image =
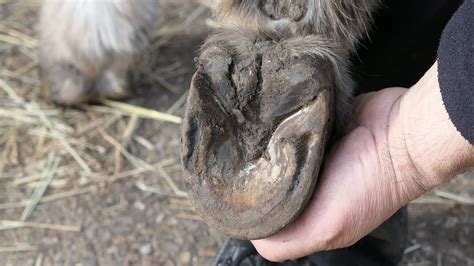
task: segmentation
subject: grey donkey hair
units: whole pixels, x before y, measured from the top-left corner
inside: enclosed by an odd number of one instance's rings
[[[256,0],[212,0],[211,5],[214,10],[214,15],[224,30],[231,29],[238,31],[247,31],[262,36],[272,36],[269,38],[285,40],[286,46],[297,54],[311,54],[325,58],[333,64],[335,80],[335,122],[336,132],[341,132],[345,125],[348,118],[352,111],[353,82],[350,73],[349,55],[354,52],[359,40],[367,34],[372,22],[372,15],[382,0]],[[240,47],[238,41],[230,41],[234,47]]]
[[[292,36],[319,35],[350,49],[354,49],[361,37],[368,33],[372,19],[373,12],[378,7],[381,0],[359,0],[355,1],[347,0],[210,0],[215,15],[217,19],[224,28],[241,27],[258,31],[263,33],[268,32],[275,34],[284,34]]]
[[[40,57],[42,78],[49,85],[53,98],[57,103],[69,105],[91,100],[97,97],[115,97],[126,96],[127,74],[137,58],[147,46],[149,33],[153,29],[157,15],[157,0],[142,0],[138,1],[130,0],[99,1],[93,0],[70,0],[64,1],[46,0],[42,2],[40,17]]]

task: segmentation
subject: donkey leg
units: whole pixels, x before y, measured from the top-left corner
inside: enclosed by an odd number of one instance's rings
[[[43,79],[48,86],[55,101],[61,104],[72,105],[92,100],[99,96],[118,98],[128,95],[127,73],[134,68],[135,60],[144,50],[147,46],[149,33],[156,20],[157,4],[155,0],[134,1],[130,0],[102,1],[72,0],[68,1],[43,1],[40,17],[40,38],[41,42],[40,55],[40,61]],[[65,87],[67,83],[59,81],[72,76],[76,76],[88,81],[76,84],[73,92],[71,86]],[[62,66],[70,66],[59,71]]]
[[[333,63],[336,84],[334,89],[335,97],[335,107],[336,111],[335,122],[337,128],[342,129],[352,109],[350,105],[353,87],[350,73],[349,57],[362,37],[368,34],[372,20],[372,15],[382,0],[363,0],[359,1],[339,0],[213,0],[211,6],[214,11],[216,19],[221,25],[224,31],[228,29],[239,29],[254,32],[263,37],[274,36],[273,39],[284,39],[295,38],[295,44],[308,53],[317,53],[322,47],[310,45],[305,48],[301,46],[305,43],[302,37],[312,36],[324,41],[329,47],[327,55]]]

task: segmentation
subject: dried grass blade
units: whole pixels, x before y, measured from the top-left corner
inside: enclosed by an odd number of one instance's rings
[[[161,174],[165,180],[176,194],[176,196],[183,197],[187,196],[187,194],[179,189],[176,185],[171,178],[162,167],[157,167],[153,166],[129,153],[120,143],[111,136],[101,127],[98,128],[99,133],[103,136],[105,140],[111,144],[118,150],[122,153],[124,157],[128,160],[137,168],[143,168],[148,169],[153,172],[157,172]]]
[[[40,204],[58,200],[75,196],[88,193],[93,191],[95,188],[94,186],[90,186],[88,187],[82,188],[55,194],[43,197],[39,202]],[[19,208],[27,206],[29,202],[29,200],[18,202],[0,204],[0,210]]]
[[[171,197],[186,198],[189,196],[185,195],[180,195],[170,192],[165,191],[160,189],[159,188],[146,185],[143,181],[140,180],[135,183],[135,186],[142,191],[152,193],[157,195],[167,197]]]
[[[43,229],[59,231],[74,232],[81,232],[81,227],[75,226],[63,225],[53,224],[49,224],[33,222],[16,221],[4,220],[0,220],[0,225],[7,226],[12,226],[25,227],[37,229]]]
[[[24,101],[22,98],[17,95],[14,91],[4,80],[0,79],[0,88],[2,88],[8,95],[11,98],[15,101],[19,103],[23,103]]]
[[[36,48],[38,45],[38,43],[34,41],[28,40],[23,40],[18,38],[3,34],[0,34],[0,42],[6,43],[18,46],[23,46],[29,48]]]
[[[35,261],[35,262],[34,266],[42,266],[43,264],[43,259],[44,255],[43,254],[39,254]]]
[[[21,216],[21,221],[25,221],[29,218],[40,201],[44,193],[51,182],[60,164],[61,158],[57,157],[51,152],[48,164],[49,166],[45,171],[40,184],[35,190],[28,204],[25,208]]]
[[[177,124],[182,124],[182,118],[177,116],[168,114],[145,108],[125,103],[108,100],[104,99],[100,99],[99,102],[109,107],[117,109],[121,111],[127,112],[131,114],[134,114],[141,117],[169,122]]]
[[[157,167],[158,171],[163,177],[168,184],[174,192],[177,195],[181,197],[187,197],[187,193],[179,189],[178,187],[172,179],[170,175],[161,167]]]
[[[38,249],[37,247],[28,245],[20,245],[20,246],[2,247],[0,247],[0,253],[15,252],[20,252],[35,251]]]
[[[450,192],[438,190],[435,190],[434,193],[436,196],[454,201],[455,202],[466,205],[474,205],[474,198],[471,198],[455,194]]]
[[[72,147],[67,141],[64,136],[59,133],[56,129],[53,124],[47,117],[39,107],[35,104],[35,108],[39,115],[39,117],[44,124],[50,129],[51,133],[59,139],[61,143],[71,156],[72,156],[85,172],[87,174],[93,173],[92,172],[92,171],[88,165],[82,158]]]

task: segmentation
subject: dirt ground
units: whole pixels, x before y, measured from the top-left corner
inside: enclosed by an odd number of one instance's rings
[[[207,265],[216,254],[223,237],[209,228],[193,213],[189,202],[183,194],[182,171],[179,163],[180,143],[180,125],[171,123],[165,123],[145,111],[134,108],[128,109],[108,103],[102,106],[87,106],[71,110],[59,109],[48,103],[46,90],[41,87],[38,74],[36,20],[37,1],[0,0],[0,265]],[[205,20],[209,11],[189,0],[161,0],[161,17],[153,44],[153,52],[143,60],[143,65],[152,66],[151,70],[137,77],[135,98],[126,101],[131,106],[139,106],[182,117],[187,88],[194,69],[194,54],[209,30]],[[408,250],[402,265],[474,265],[474,174],[467,174],[457,178],[450,184],[409,205],[410,222]]]

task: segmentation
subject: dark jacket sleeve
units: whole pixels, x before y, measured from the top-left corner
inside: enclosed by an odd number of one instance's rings
[[[466,0],[454,15],[443,32],[438,52],[438,62],[439,80],[443,101],[451,119],[457,129],[470,143],[474,145],[474,0]]]

